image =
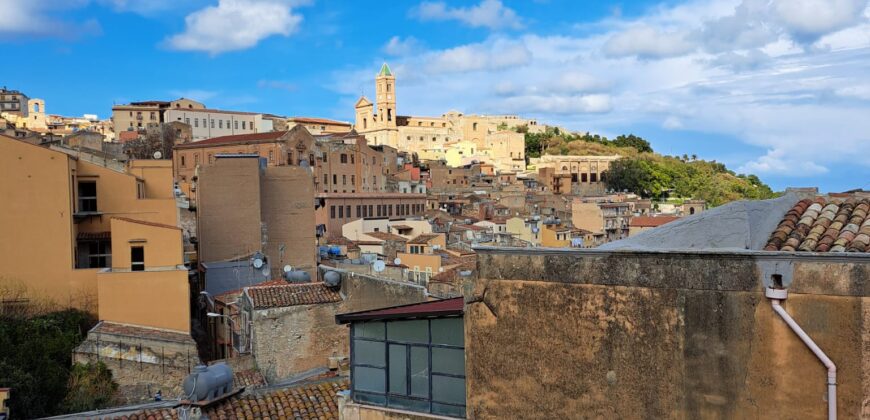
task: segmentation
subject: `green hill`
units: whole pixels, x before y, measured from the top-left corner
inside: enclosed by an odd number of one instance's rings
[[[539,158],[542,154],[559,155],[621,155],[621,159],[613,163],[605,177],[608,188],[616,190],[627,190],[647,198],[662,200],[671,197],[680,197],[706,200],[713,207],[735,200],[772,198],[778,195],[755,175],[737,174],[716,161],[706,161],[693,156],[665,156],[654,152],[647,140],[633,135],[621,135],[612,140],[598,135],[579,135],[561,132],[557,129],[549,129],[544,133],[525,133],[526,156]]]

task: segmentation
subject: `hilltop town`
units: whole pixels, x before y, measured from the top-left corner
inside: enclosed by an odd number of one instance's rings
[[[111,106],[111,119],[48,114],[50,102],[10,88],[0,90],[0,233],[0,308],[3,351],[19,349],[0,373],[0,413],[29,417],[110,418],[295,418],[307,419],[482,418],[823,418],[830,410],[846,419],[870,415],[870,317],[866,308],[870,274],[870,191],[821,192],[811,187],[775,192],[753,175],[741,175],[697,157],[658,156],[644,139],[631,135],[612,140],[516,115],[476,115],[448,109],[438,117],[401,114],[402,80],[386,63],[374,75],[374,95],[355,101],[352,121],[216,109],[189,98],[144,100]]]

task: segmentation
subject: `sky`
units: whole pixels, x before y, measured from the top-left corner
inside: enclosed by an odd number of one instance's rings
[[[779,191],[789,186],[817,186],[824,192],[870,187],[870,5],[867,0],[785,0],[603,1],[547,0],[392,1],[388,2],[305,0],[0,0],[0,44],[7,59],[0,73],[0,84],[46,101],[46,112],[67,115],[95,114],[107,119],[113,104],[144,100],[198,99],[212,108],[353,120],[353,105],[361,94],[372,96],[376,71],[387,61],[397,78],[397,112],[401,115],[440,115],[452,109],[468,113],[515,114],[575,130],[612,136],[631,133],[647,139],[662,154],[693,155],[721,162],[739,173],[754,173]]]

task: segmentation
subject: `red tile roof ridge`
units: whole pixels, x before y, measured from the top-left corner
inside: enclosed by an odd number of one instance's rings
[[[290,132],[288,131],[275,131],[255,133],[239,134],[215,137],[193,142],[181,144],[174,146],[175,149],[188,149],[202,147],[207,147],[230,144],[250,142],[265,142],[276,141],[285,135]]]

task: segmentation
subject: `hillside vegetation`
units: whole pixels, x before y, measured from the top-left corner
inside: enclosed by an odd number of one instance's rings
[[[661,200],[673,197],[680,197],[706,200],[709,205],[714,206],[741,199],[763,199],[775,197],[776,193],[755,175],[736,174],[721,163],[699,159],[695,156],[664,156],[654,152],[649,142],[635,135],[621,135],[611,140],[599,135],[579,135],[561,132],[555,127],[544,133],[525,133],[526,156],[539,158],[542,154],[559,155],[619,155],[623,157],[612,164],[605,178],[608,188],[620,191],[627,190],[646,198]]]

